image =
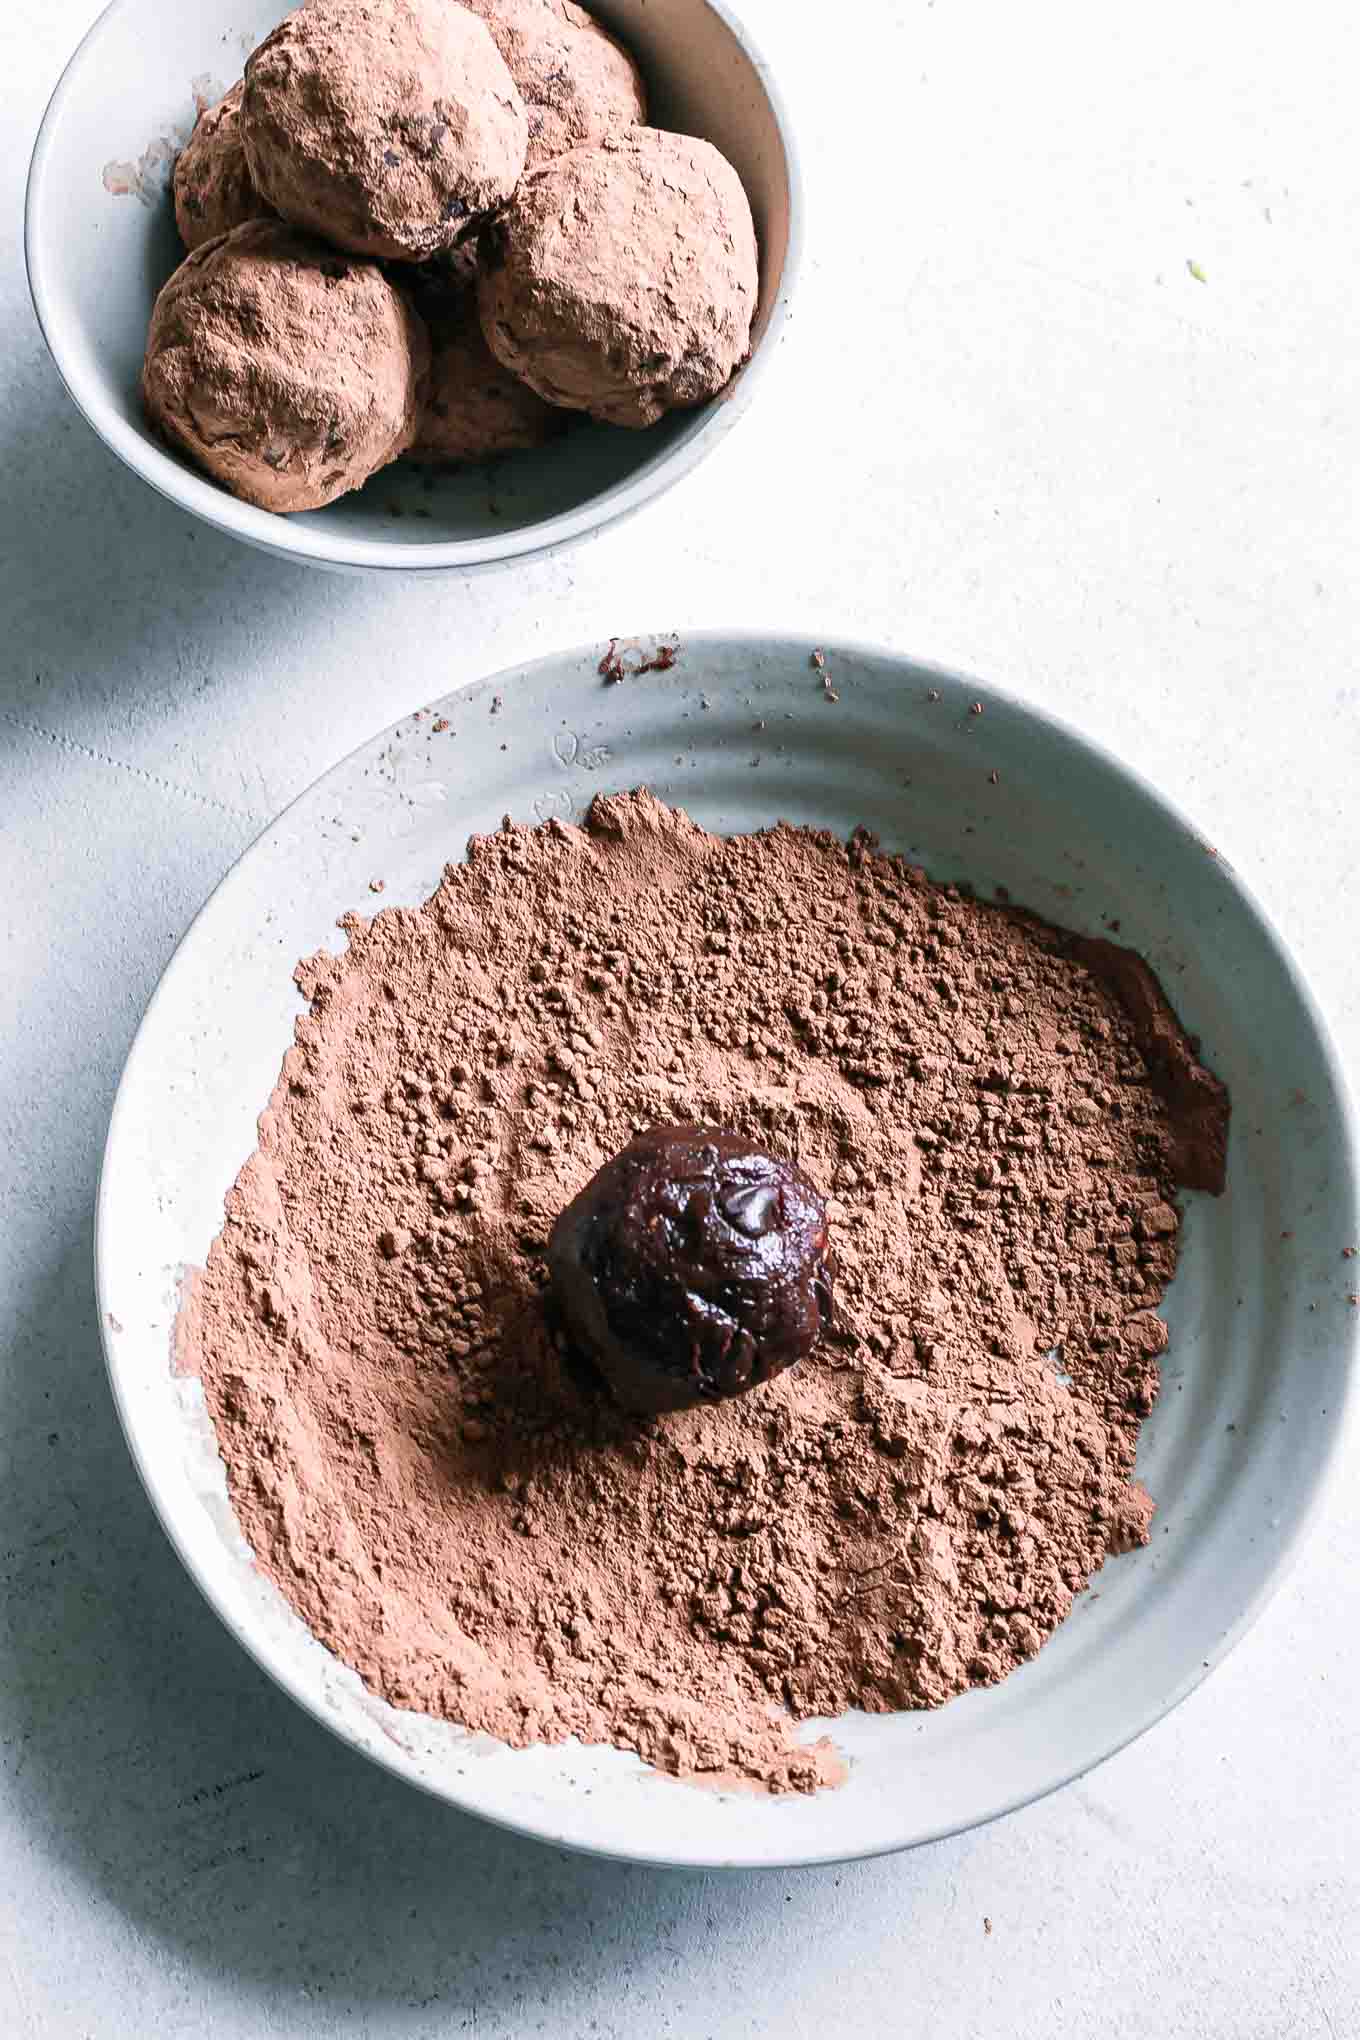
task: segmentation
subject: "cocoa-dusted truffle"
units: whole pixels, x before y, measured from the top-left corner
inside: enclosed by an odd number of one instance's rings
[[[564,430],[567,414],[549,405],[502,366],[488,349],[479,321],[475,288],[450,278],[422,277],[415,287],[415,302],[430,334],[432,357],[409,458],[436,465],[456,465],[542,444]]]
[[[735,1135],[695,1126],[671,1126],[644,1131],[598,1172],[560,1215],[549,1242],[548,1259],[555,1301],[570,1338],[594,1362],[624,1406],[640,1412],[657,1412],[733,1396],[768,1380],[810,1354],[831,1313],[833,1272],[823,1199],[801,1171]]]
[[[189,251],[252,220],[270,216],[271,210],[254,186],[242,145],[239,122],[242,84],[238,81],[217,104],[202,109],[190,138],[176,160],[173,182],[174,207],[180,236]]]
[[[450,0],[310,0],[284,19],[247,61],[241,119],[246,155],[258,189],[281,215],[352,251],[381,258],[422,260],[451,244],[466,221],[507,199],[524,168],[528,121],[519,93],[483,22]]]
[[[320,507],[358,485],[405,449],[414,431],[420,384],[429,366],[429,338],[406,297],[378,268],[318,243],[280,220],[249,223],[191,253],[164,285],[153,309],[142,379],[143,400],[152,425],[234,493],[269,510],[294,511]]]
[[[525,180],[510,205],[482,237],[484,270],[479,289],[483,329],[495,355],[548,401],[630,428],[652,425],[670,408],[697,405],[720,391],[748,352],[758,286],[758,257],[749,205],[736,172],[713,146],[701,140],[637,126],[594,147],[572,151]]]
[[[592,143],[647,118],[646,93],[635,61],[587,11],[570,0],[462,0],[486,24],[525,102],[528,118],[527,170],[532,170],[574,148]]]

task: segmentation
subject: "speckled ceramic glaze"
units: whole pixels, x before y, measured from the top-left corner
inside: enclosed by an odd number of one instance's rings
[[[137,380],[156,291],[182,258],[169,187],[175,155],[193,128],[195,97],[212,102],[240,75],[247,54],[290,9],[289,0],[177,0],[113,0],[73,55],[45,115],[30,170],[24,241],[34,305],[53,357],[71,396],[111,449],[155,489],[216,527],[270,552],[341,570],[432,571],[483,567],[558,550],[631,513],[676,482],[720,442],[750,401],[784,331],[801,252],[804,207],[788,118],[766,65],[724,0],[599,0],[591,9],[626,44],[644,70],[652,123],[711,140],[737,168],[752,208],[761,249],[761,281],[750,360],[718,398],[693,411],[676,412],[647,433],[580,423],[560,442],[438,477],[432,487],[407,463],[384,468],[364,489],[320,510],[285,518],[236,500],[153,438],[142,415]]]
[[[1118,1749],[1191,1691],[1251,1622],[1304,1529],[1343,1431],[1357,1324],[1342,1247],[1358,1238],[1355,1148],[1341,1080],[1321,1023],[1281,942],[1218,854],[1144,784],[1073,734],[986,688],[886,653],[826,643],[832,702],[804,640],[689,635],[667,671],[638,672],[659,641],[619,642],[620,682],[600,677],[603,644],[544,660],[457,695],[386,731],[319,781],[244,856],[197,918],[168,969],[133,1047],[115,1106],[100,1192],[97,1251],[101,1321],[117,1403],[144,1483],[184,1562],[226,1624],[286,1690],[359,1750],[450,1803],[561,1844],[654,1862],[721,1865],[794,1864],[893,1849],[982,1821],[1048,1791]],[[1172,1332],[1161,1402],[1144,1428],[1138,1471],[1159,1503],[1151,1546],[1109,1563],[1038,1658],[1005,1682],[928,1714],[849,1715],[829,1726],[851,1772],[841,1790],[779,1800],[698,1790],[648,1772],[634,1756],[571,1745],[518,1752],[380,1702],[308,1632],[254,1565],[233,1517],[199,1385],[171,1371],[172,1331],[183,1267],[201,1261],[220,1222],[223,1194],[250,1150],[300,1003],[290,978],[296,957],[338,940],[338,914],[395,903],[420,902],[473,833],[514,818],[580,817],[595,792],[646,783],[715,830],[745,830],[782,818],[846,831],[862,823],[943,878],[963,879],[1092,933],[1110,916],[1153,964],[1234,1100],[1227,1194],[1188,1197],[1181,1266],[1165,1305]]]

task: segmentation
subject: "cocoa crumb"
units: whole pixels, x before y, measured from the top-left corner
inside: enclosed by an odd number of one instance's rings
[[[612,637],[597,670],[608,683],[617,684],[625,678],[652,672],[670,671],[677,663],[680,648],[676,642],[661,642],[649,656],[636,643]]]

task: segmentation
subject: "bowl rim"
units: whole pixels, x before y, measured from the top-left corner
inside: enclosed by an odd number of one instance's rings
[[[302,789],[240,852],[193,916],[165,965],[129,1047],[110,1115],[95,1200],[94,1269],[99,1333],[110,1389],[129,1452],[155,1514],[191,1580],[238,1643],[272,1680],[340,1742],[443,1804],[520,1835],[577,1853],[661,1867],[746,1870],[820,1866],[884,1856],[989,1825],[996,1819],[1042,1800],[1111,1759],[1168,1716],[1235,1649],[1282,1586],[1316,1524],[1350,1440],[1360,1432],[1360,1311],[1337,1334],[1343,1358],[1350,1358],[1334,1419],[1292,1532],[1276,1551],[1273,1564],[1216,1642],[1214,1656],[1196,1664],[1093,1757],[1079,1759],[1038,1789],[1004,1793],[988,1811],[962,1825],[945,1824],[862,1849],[835,1848],[751,1859],[702,1853],[664,1853],[644,1846],[628,1851],[586,1842],[536,1821],[490,1812],[418,1773],[385,1748],[361,1748],[234,1618],[199,1571],[159,1490],[158,1472],[139,1448],[108,1332],[108,1178],[129,1076],[147,1027],[182,953],[220,893],[248,857],[323,783],[409,719],[408,715],[371,734]],[[979,676],[868,640],[744,627],[686,631],[683,638],[691,653],[719,644],[746,648],[888,661],[971,699],[983,692],[988,701],[1038,726],[1123,779],[1166,825],[1203,844],[1206,839],[1180,808],[1137,769],[1070,722]],[[1360,1228],[1360,1118],[1327,1019],[1276,923],[1224,853],[1213,853],[1225,881],[1258,928],[1316,1040],[1319,1061],[1336,1098],[1350,1225]],[[596,660],[598,646],[576,645],[513,665],[450,691],[453,699],[480,687],[508,688],[529,673],[580,659]]]
[[[733,427],[748,408],[786,333],[805,251],[805,198],[800,156],[788,107],[767,59],[727,0],[699,0],[726,28],[751,65],[774,119],[788,184],[788,231],[783,263],[766,327],[733,382],[695,413],[676,439],[636,475],[612,484],[586,502],[506,533],[432,544],[342,537],[247,503],[184,465],[115,410],[66,342],[63,321],[55,313],[40,217],[59,121],[84,59],[115,16],[140,4],[140,0],[108,0],[69,56],[48,100],[31,153],[25,189],[23,247],[29,291],[38,326],[64,389],[93,431],[128,468],[165,499],[221,531],[276,555],[343,570],[425,573],[513,564],[574,544],[637,512],[692,471]]]

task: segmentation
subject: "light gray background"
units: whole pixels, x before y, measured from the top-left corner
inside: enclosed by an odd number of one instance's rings
[[[1153,1],[1133,11],[938,0],[825,9],[743,0],[788,91],[807,154],[812,255],[790,341],[755,410],[705,469],[644,517],[562,561],[465,582],[346,582],[271,563],[193,526],[113,464],[65,401],[30,315],[20,249],[23,163],[48,90],[94,10],[89,0],[4,0],[0,25],[0,879],[0,1564],[0,2034],[79,2036],[624,2036],[873,2035],[1351,2040],[1360,2030],[1360,1638],[1355,1481],[1343,1479],[1300,1566],[1244,1646],[1175,1717],[1085,1782],[990,1830],[868,1867],[736,1879],[643,1872],[567,1858],[450,1815],[350,1756],[265,1683],[199,1602],[148,1513],[116,1427],[99,1359],[90,1278],[92,1190],[111,1096],[138,1015],[184,923],[229,862],[286,799],[362,737],[433,693],[549,647],[641,629],[748,623],[863,635],[969,667],[1070,717],[1154,777],[1229,852],[1297,946],[1354,1073],[1360,1066],[1360,974],[1355,935],[1360,402],[1353,99],[1360,39],[1322,7]]]

